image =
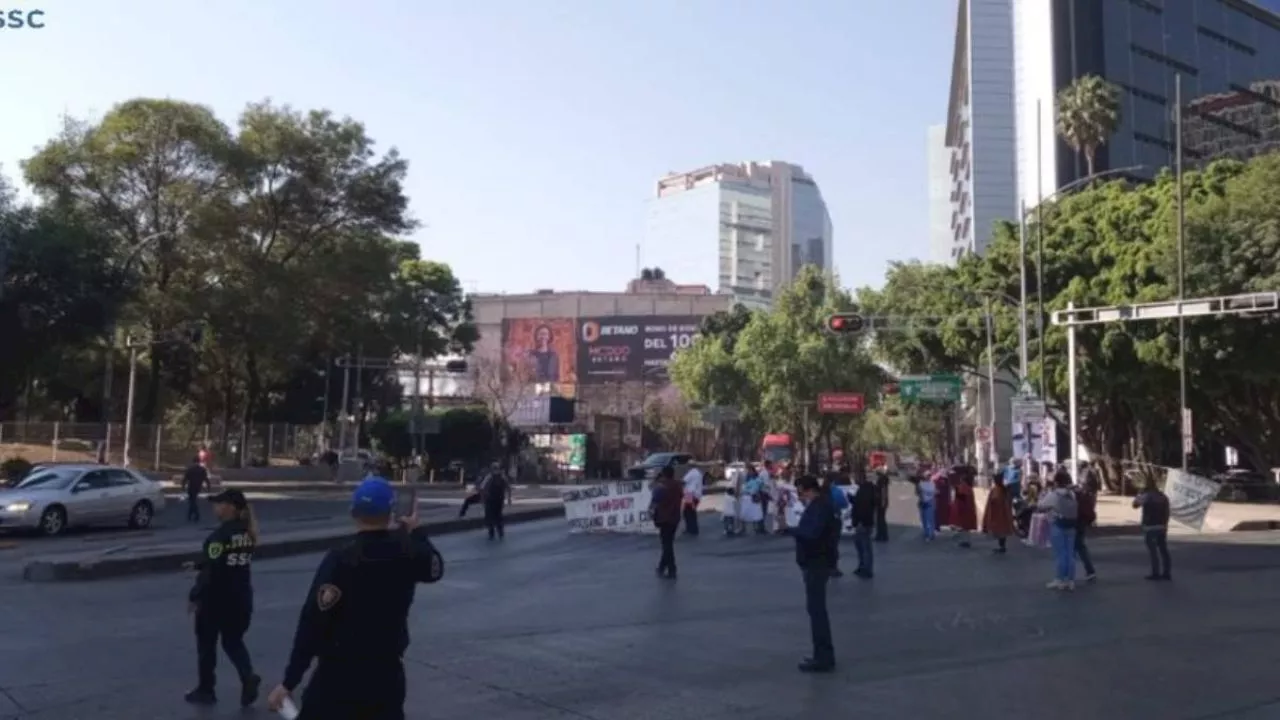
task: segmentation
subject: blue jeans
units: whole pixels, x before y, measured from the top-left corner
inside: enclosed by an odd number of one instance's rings
[[[1075,538],[1076,532],[1075,528],[1062,528],[1055,523],[1050,526],[1050,537],[1053,554],[1055,559],[1056,571],[1055,579],[1066,582],[1074,580],[1075,572]]]
[[[935,506],[933,502],[919,504],[920,519],[924,538],[930,540],[934,538],[936,534],[936,529],[934,525],[936,517],[935,510]]]
[[[856,526],[854,532],[854,542],[858,560],[858,569],[872,575],[874,571],[874,562],[872,536],[872,528],[868,526]]]

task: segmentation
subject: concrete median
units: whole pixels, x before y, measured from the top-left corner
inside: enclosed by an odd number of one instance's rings
[[[187,564],[200,560],[200,552],[192,543],[137,547],[120,546],[99,551],[33,559],[25,564],[22,579],[32,582],[58,582],[99,580],[135,575],[182,571]],[[324,528],[268,534],[256,548],[254,557],[259,560],[320,552],[336,547],[353,535],[349,528]],[[513,510],[505,515],[507,524],[516,524],[563,516],[563,507],[557,504],[552,506]],[[470,517],[425,523],[432,535],[457,533],[484,527],[483,517]]]

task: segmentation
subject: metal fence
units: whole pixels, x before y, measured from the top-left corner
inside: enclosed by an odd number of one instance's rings
[[[201,448],[209,449],[220,466],[237,465],[243,456],[246,465],[292,464],[315,453],[321,444],[321,427],[277,423],[252,425],[243,449],[241,427],[236,427],[224,435],[220,425],[134,425],[131,430],[128,448],[130,466],[146,470],[174,470],[188,465]],[[0,459],[20,457],[30,462],[90,462],[125,463],[125,425],[119,423],[0,422]]]

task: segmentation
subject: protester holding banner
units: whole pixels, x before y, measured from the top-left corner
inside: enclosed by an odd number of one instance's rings
[[[1153,478],[1147,477],[1142,493],[1133,500],[1133,508],[1141,508],[1141,525],[1151,564],[1151,572],[1145,579],[1154,581],[1171,580],[1171,561],[1167,543],[1168,529],[1171,514],[1169,498],[1157,487]]]
[[[650,514],[659,532],[661,544],[661,556],[656,571],[660,577],[675,579],[677,575],[676,561],[674,551],[674,539],[680,523],[683,498],[683,486],[674,478],[674,468],[669,465],[662,468],[659,478],[654,483],[650,508]]]

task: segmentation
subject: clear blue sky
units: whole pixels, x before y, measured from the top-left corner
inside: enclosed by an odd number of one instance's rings
[[[4,7],[44,9],[44,30],[0,30],[3,111],[0,115],[0,165],[12,178],[18,162],[57,130],[61,113],[96,117],[118,102],[135,96],[166,97],[206,103],[231,122],[246,102],[268,98],[300,108],[324,107],[362,121],[379,144],[397,146],[411,162],[408,188],[425,256],[450,263],[470,290],[514,293],[536,288],[618,290],[634,274],[634,248],[643,236],[645,203],[659,175],[718,162],[777,159],[801,164],[816,177],[834,218],[836,266],[846,286],[879,285],[887,260],[927,256],[926,127],[945,119],[955,0],[364,0],[226,0],[210,3],[170,0],[11,0]]]

